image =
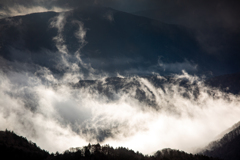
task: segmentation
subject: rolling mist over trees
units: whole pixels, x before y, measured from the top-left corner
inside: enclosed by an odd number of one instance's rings
[[[99,160],[105,159],[114,160],[130,159],[133,160],[222,160],[238,160],[240,156],[239,152],[240,136],[239,128],[239,123],[237,123],[222,135],[219,140],[212,142],[207,146],[198,154],[189,154],[182,151],[172,149],[168,148],[160,150],[156,152],[152,155],[144,155],[138,151],[136,152],[132,150],[127,148],[121,147],[114,148],[109,145],[91,144],[82,147],[72,148],[61,153],[58,152],[49,154],[49,152],[41,149],[34,143],[28,140],[24,137],[16,135],[13,131],[0,131],[0,146],[1,156],[10,159],[14,159],[19,158],[27,160],[33,159],[40,160],[73,160],[77,159],[90,160],[94,159]]]

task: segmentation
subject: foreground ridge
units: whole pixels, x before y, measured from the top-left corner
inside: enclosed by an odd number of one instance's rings
[[[6,159],[16,159],[33,160],[31,159],[37,160],[41,160],[46,159],[49,155],[50,154],[46,151],[39,148],[36,144],[32,142],[27,140],[25,137],[19,136],[12,131],[5,130],[7,131],[0,131],[0,152],[2,157],[9,157]]]
[[[32,159],[37,160],[73,160],[77,159],[88,160],[123,160],[121,159],[128,160],[169,160],[218,160],[217,158],[213,158],[202,155],[195,155],[186,153],[182,151],[170,149],[165,149],[158,151],[153,155],[149,156],[150,155],[143,155],[142,153],[136,152],[130,149],[122,147],[114,148],[108,145],[104,145],[102,146],[99,144],[92,145],[90,144],[87,146],[76,148],[71,148],[63,153],[61,154],[57,152],[54,154],[50,154],[46,151],[41,149],[34,143],[21,136],[19,136],[13,132],[7,131],[0,131],[0,145],[1,155],[4,157],[8,157],[8,159],[14,159],[18,158],[28,160]]]
[[[240,156],[240,150],[239,146],[240,142],[240,122],[238,122],[230,128],[226,134],[225,134],[219,139],[210,143],[201,153],[208,156],[217,157],[221,158],[225,160],[239,160]]]

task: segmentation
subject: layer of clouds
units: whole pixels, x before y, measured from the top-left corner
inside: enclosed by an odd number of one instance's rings
[[[183,70],[190,72],[193,71],[197,71],[197,66],[199,65],[192,63],[194,62],[189,62],[189,61],[185,59],[185,61],[183,62],[170,63],[166,63],[162,62],[162,61],[159,57],[158,63],[159,67],[160,67],[165,71],[169,71],[173,73],[178,73],[182,71]]]
[[[200,148],[205,146],[220,133],[235,123],[239,121],[240,107],[240,100],[238,96],[223,93],[217,90],[205,87],[199,77],[190,76],[185,72],[174,77],[174,83],[167,83],[161,88],[156,87],[148,79],[139,77],[125,78],[120,78],[130,85],[130,86],[114,93],[115,99],[110,99],[98,91],[91,88],[73,88],[67,84],[60,84],[62,80],[51,79],[52,75],[44,69],[45,71],[45,80],[29,72],[1,72],[0,81],[0,92],[1,98],[0,103],[1,109],[0,120],[2,130],[7,129],[12,130],[21,135],[35,142],[41,147],[50,151],[63,151],[71,147],[83,146],[90,142],[93,143],[109,144],[115,146],[124,146],[148,154],[160,149],[168,147],[179,149],[189,152],[193,152]],[[135,98],[138,89],[143,90],[148,99],[156,100],[157,106],[146,105]],[[192,91],[181,86],[177,80],[188,79],[190,84],[196,84],[199,89],[199,95],[197,99]],[[136,83],[140,84],[136,87],[129,84]],[[158,79],[164,80],[164,77],[158,76]],[[189,96],[183,96],[186,91]],[[211,97],[209,92],[214,93]],[[103,83],[107,79],[102,79]]]
[[[71,56],[66,50],[56,52],[65,63],[59,61],[60,64],[68,66],[69,70],[64,70],[64,74],[60,77],[56,78],[48,68],[17,62],[11,62],[1,59],[0,89],[1,99],[0,103],[1,109],[1,130],[9,129],[35,142],[41,147],[50,151],[63,151],[71,147],[76,147],[86,145],[90,142],[93,143],[109,144],[116,147],[123,146],[146,153],[150,154],[159,149],[168,147],[179,149],[190,152],[194,152],[199,148],[204,147],[220,133],[239,120],[238,116],[240,111],[239,97],[231,94],[225,94],[217,90],[204,86],[200,78],[189,75],[185,72],[174,77],[174,83],[166,83],[161,87],[157,87],[147,79],[139,77],[126,78],[119,76],[126,83],[119,92],[114,92],[114,88],[108,85],[112,91],[115,98],[111,99],[97,90],[91,87],[81,88],[72,88],[69,84],[84,78],[81,72],[81,65],[75,70],[74,65],[79,62],[75,56],[75,61],[69,60],[77,54]],[[197,100],[192,90],[182,87],[179,82],[180,79],[187,79],[190,84],[196,84],[200,90]],[[151,101],[156,101],[156,106],[152,106],[142,102],[135,98],[139,89],[144,92],[145,96]],[[59,28],[58,36],[64,28],[59,26],[64,26],[64,15],[60,14],[59,17],[55,17],[51,24]],[[14,67],[28,65],[15,71]],[[164,77],[158,76],[158,80],[165,80]],[[101,83],[106,84],[107,80],[103,78]],[[36,68],[33,70],[28,70],[25,68]],[[80,41],[84,41],[81,37],[85,37],[80,35]],[[215,95],[210,97],[209,92]],[[63,41],[59,46],[65,45]],[[81,27],[78,31],[85,30]],[[55,39],[56,45],[60,44]],[[184,96],[186,92],[189,96]],[[57,23],[60,18],[61,22]]]
[[[156,87],[148,78],[136,77],[125,78],[119,75],[121,81],[125,82],[121,89],[117,93],[107,82],[106,73],[103,74],[89,64],[82,61],[81,56],[81,49],[87,43],[85,39],[87,31],[82,22],[78,21],[71,22],[79,28],[74,35],[79,41],[79,47],[75,52],[70,54],[63,35],[67,14],[62,13],[52,19],[49,26],[57,29],[57,35],[53,40],[58,50],[55,54],[57,55],[57,70],[62,71],[61,75],[56,76],[49,68],[39,66],[35,64],[25,64],[18,62],[11,62],[1,58],[0,83],[0,129],[5,130],[6,128],[26,137],[35,142],[41,147],[50,151],[63,151],[71,147],[77,147],[93,143],[109,144],[115,146],[122,146],[150,154],[157,150],[168,147],[179,149],[190,152],[194,152],[199,148],[204,147],[220,133],[235,123],[239,121],[240,107],[240,101],[239,96],[223,93],[219,90],[206,87],[199,77],[189,75],[185,72],[172,78],[174,83],[167,83],[162,85],[162,87]],[[111,98],[103,94],[95,88],[87,87],[73,88],[70,84],[75,84],[82,79],[99,79],[105,89],[110,86],[109,90],[114,93]],[[180,69],[193,70],[197,69],[196,65],[186,60],[182,63],[170,64],[160,62],[160,66],[171,71]],[[147,105],[135,97],[139,94],[139,90],[151,101],[156,101],[156,106]],[[179,84],[181,79],[187,80],[192,88],[185,88]],[[197,99],[193,91],[196,87],[200,89]],[[165,77],[157,76],[158,80],[167,81]],[[87,71],[87,77],[83,72]]]

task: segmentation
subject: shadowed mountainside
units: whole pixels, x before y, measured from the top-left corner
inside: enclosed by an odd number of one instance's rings
[[[229,130],[224,136],[223,135],[220,139],[210,143],[210,144],[200,153],[208,156],[217,157],[218,157],[225,160],[239,160],[240,158],[240,122],[239,122],[234,125],[234,126],[230,128],[230,132]]]
[[[234,72],[237,68],[219,60],[212,55],[205,52],[198,43],[194,33],[189,29],[183,26],[163,23],[160,21],[138,16],[104,7],[93,7],[91,8],[79,9],[61,13],[48,12],[44,13],[36,13],[28,15],[6,18],[0,20],[0,55],[11,61],[16,61],[44,66],[50,68],[52,72],[61,73],[60,69],[56,67],[60,57],[56,43],[56,38],[61,31],[61,44],[63,48],[66,47],[68,54],[74,55],[80,49],[82,60],[97,70],[112,73],[118,72],[122,74],[132,74],[143,75],[155,72],[160,72],[161,74],[178,73],[184,69],[189,73],[205,73],[212,70],[215,74]],[[54,21],[61,27],[60,31],[50,25]],[[60,16],[59,21],[56,21],[56,16]],[[83,32],[87,32],[85,37]],[[76,35],[81,32],[81,35]]]
[[[49,155],[50,154],[46,151],[39,148],[36,144],[32,142],[27,140],[26,138],[19,136],[12,132],[5,130],[7,131],[0,131],[0,147],[1,157],[5,157],[7,159],[16,159],[33,160],[31,159],[39,160],[46,159]]]
[[[206,84],[212,87],[218,88],[223,91],[228,93],[239,94],[240,92],[240,73],[237,73],[233,74],[223,75],[211,78],[206,81]]]
[[[239,68],[239,58],[240,45],[239,47],[240,37],[239,9],[240,4],[238,1],[218,0],[205,1],[204,3],[201,1],[197,1],[185,0],[184,2],[178,3],[171,2],[167,1],[161,2],[162,4],[155,8],[135,12],[133,14],[150,18],[158,20],[164,22],[164,23],[181,25],[192,29],[193,30],[200,45],[204,50],[215,57],[217,61],[221,61],[222,64],[227,63],[229,66],[222,67],[221,70],[225,70],[225,67]],[[235,70],[236,73],[240,71]]]
[[[99,144],[93,145],[90,144],[81,148],[72,148],[66,151],[62,154],[56,153],[51,155],[47,152],[39,148],[33,143],[28,141],[24,138],[19,136],[12,132],[8,131],[0,131],[0,144],[1,156],[11,160],[12,159],[23,159],[28,160],[32,159],[41,160],[74,160],[78,159],[87,160],[123,160],[121,159],[129,160],[127,159],[136,160],[218,160],[218,159],[205,156],[201,155],[195,155],[186,153],[182,151],[175,150],[169,149],[165,149],[158,151],[152,156],[144,155],[138,152],[135,152],[126,148],[120,147],[114,149],[108,145],[100,146]]]

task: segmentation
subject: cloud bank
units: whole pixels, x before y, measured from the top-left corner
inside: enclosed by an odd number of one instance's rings
[[[109,144],[115,146],[122,146],[131,148],[142,152],[146,154],[150,154],[157,150],[168,147],[183,150],[189,152],[193,152],[206,145],[211,141],[220,133],[239,120],[238,116],[240,113],[240,100],[239,96],[223,93],[218,90],[209,88],[203,85],[202,81],[197,77],[192,76],[185,73],[175,76],[173,83],[166,83],[161,87],[157,87],[150,81],[146,78],[137,77],[127,78],[119,78],[126,85],[116,92],[110,86],[105,79],[100,80],[105,88],[108,87],[112,92],[114,98],[110,98],[95,88],[90,86],[82,87],[73,87],[66,83],[61,83],[63,79],[55,79],[48,70],[42,68],[42,77],[39,77],[29,72],[1,71],[0,82],[0,93],[1,97],[0,104],[0,109],[1,129],[5,130],[6,128],[24,136],[35,142],[41,147],[50,151],[63,151],[71,147],[77,147],[93,143]],[[141,102],[136,97],[139,88],[144,93],[147,99],[155,101],[156,105],[153,106],[148,103]],[[181,79],[187,79],[190,84],[193,84],[193,90],[184,87],[179,84]],[[199,93],[197,98],[193,91],[197,86]],[[157,79],[164,81],[164,77],[158,76]],[[136,88],[135,83],[139,84]]]
[[[164,82],[159,84],[145,77],[128,77],[118,76],[118,79],[106,79],[107,74],[103,73],[81,59],[81,50],[87,42],[85,38],[87,30],[81,21],[72,21],[72,24],[77,26],[78,29],[74,35],[79,41],[79,48],[73,53],[69,53],[68,47],[62,34],[66,21],[67,13],[62,13],[49,21],[49,28],[57,28],[57,34],[53,39],[57,48],[56,55],[57,62],[55,67],[61,74],[54,73],[48,68],[33,63],[10,62],[1,57],[0,84],[0,129],[5,130],[6,128],[26,137],[35,142],[41,147],[52,152],[59,151],[61,152],[71,147],[77,147],[93,143],[109,144],[116,147],[121,146],[127,147],[146,154],[150,154],[162,148],[173,148],[183,150],[189,152],[194,152],[198,149],[205,146],[211,141],[220,133],[239,121],[240,107],[240,96],[224,93],[216,89],[207,87],[199,77],[190,75],[185,72],[178,75],[174,75],[170,81],[166,77],[156,76],[156,82]],[[197,69],[195,65],[186,61],[178,64],[169,64],[161,63],[162,66],[170,70],[175,70],[181,67]],[[88,85],[79,85],[81,80]],[[98,84],[94,82],[90,80],[98,80]],[[186,86],[182,85],[182,82],[186,82]],[[114,87],[116,83],[118,86]]]

